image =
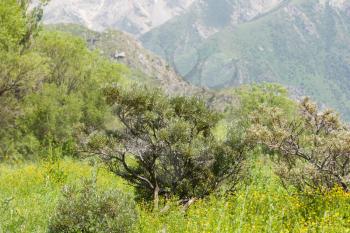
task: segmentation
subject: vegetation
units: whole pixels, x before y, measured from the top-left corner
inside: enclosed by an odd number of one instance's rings
[[[14,165],[0,164],[0,198],[1,202],[0,206],[0,232],[47,232],[48,225],[50,218],[54,215],[55,209],[61,197],[61,191],[65,185],[79,185],[81,179],[88,179],[96,176],[97,186],[100,190],[118,189],[130,194],[133,190],[126,186],[122,180],[117,178],[106,169],[102,167],[90,166],[88,162],[75,161],[71,159],[66,159],[55,162],[49,161]]]
[[[349,180],[350,171],[349,144],[349,129],[345,125],[341,123],[336,113],[330,110],[319,112],[315,104],[307,98],[300,103],[300,114],[290,121],[283,116],[283,112],[275,108],[271,108],[261,109],[253,119],[254,124],[251,127],[250,133],[253,140],[260,142],[265,145],[271,150],[279,154],[279,173],[285,180],[290,181],[296,186],[303,190],[305,185],[313,189],[324,190],[322,188],[331,189],[337,186],[343,188],[345,192],[349,192],[350,178]],[[266,114],[270,115],[265,119]]]
[[[39,80],[43,77],[44,69],[40,65],[43,60],[34,52],[27,49],[30,45],[32,36],[36,33],[38,27],[37,16],[36,12],[39,12],[36,8],[26,16],[23,12],[27,12],[27,5],[25,1],[14,1],[7,0],[0,3],[1,30],[0,39],[0,66],[1,70],[0,77],[0,101],[1,105],[0,114],[0,136],[1,142],[0,149],[1,153],[0,158],[6,155],[7,147],[6,132],[15,127],[14,118],[19,115],[19,105],[18,100],[22,99],[24,94],[32,89],[35,77]]]
[[[238,101],[223,112],[211,109],[201,98],[181,96],[168,96],[158,89],[143,86],[128,79],[128,69],[101,57],[99,51],[89,51],[82,40],[61,32],[45,31],[40,28],[40,7],[29,12],[26,1],[4,0],[0,4],[0,22],[0,62],[1,66],[0,93],[0,232],[253,232],[350,232],[349,157],[349,127],[343,124],[335,112],[321,110],[307,99],[299,104],[289,98],[286,89],[278,85],[269,84],[245,86],[233,91],[226,92]]]
[[[116,174],[131,182],[146,197],[154,197],[156,207],[159,195],[167,197],[176,196],[183,200],[189,200],[206,196],[218,189],[224,184],[233,189],[238,180],[245,154],[245,149],[232,144],[229,140],[223,143],[218,142],[214,137],[212,131],[220,119],[220,115],[214,111],[208,109],[203,101],[193,97],[177,97],[167,98],[158,90],[139,89],[134,87],[125,91],[118,88],[109,88],[105,90],[107,101],[110,105],[115,107],[114,113],[122,124],[123,128],[108,133],[107,138],[103,139],[100,135],[92,138],[90,145],[107,163]],[[130,161],[136,163],[131,166]]]
[[[138,203],[138,219],[132,232],[152,233],[166,230],[174,233],[191,232],[199,233],[206,232],[263,232],[329,232],[333,233],[344,232],[349,232],[350,214],[350,196],[341,189],[336,189],[326,194],[319,195],[313,192],[305,193],[300,193],[284,189],[279,179],[273,172],[274,166],[267,157],[260,157],[252,162],[250,172],[245,181],[239,186],[234,194],[226,196],[215,195],[196,201],[185,213],[175,200],[164,210],[164,203],[160,201],[160,211],[155,211],[146,203]],[[117,189],[132,195],[134,189],[103,167],[97,169],[84,162],[65,159],[58,164],[45,162],[18,166],[0,165],[0,198],[1,202],[0,213],[0,232],[47,232],[49,220],[55,214],[55,208],[62,197],[60,191],[66,185],[80,186],[80,180],[97,177],[97,188],[103,192],[112,189]]]
[[[89,51],[83,41],[68,34],[55,32],[41,32],[39,26],[32,27],[33,13],[23,13],[28,11],[25,3],[20,5],[15,1],[6,0],[1,6],[4,10],[2,17],[8,18],[12,17],[10,9],[15,9],[13,16],[14,20],[21,21],[17,26],[13,21],[5,22],[4,28],[15,26],[24,33],[19,35],[7,33],[8,37],[4,39],[3,48],[0,52],[2,69],[0,83],[0,101],[4,107],[0,109],[1,119],[1,151],[0,158],[13,159],[41,157],[51,148],[62,150],[64,155],[76,155],[76,144],[84,136],[95,130],[105,128],[105,119],[108,115],[108,107],[100,90],[105,84],[117,82],[121,84],[125,83],[124,78],[129,71],[121,65],[115,64],[102,57],[96,52]],[[27,27],[31,28],[31,36],[26,36],[27,41],[24,47],[23,36],[28,34]]]
[[[80,188],[69,186],[64,188],[63,195],[63,199],[59,201],[55,215],[50,220],[48,232],[58,233],[59,232],[63,232],[67,233],[72,232],[102,233],[107,232],[126,233],[131,231],[136,218],[136,212],[134,203],[129,200],[129,198],[122,193],[115,191],[110,191],[98,192],[96,185],[96,180],[86,180]]]

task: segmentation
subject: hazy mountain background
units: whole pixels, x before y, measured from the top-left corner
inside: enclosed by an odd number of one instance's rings
[[[193,95],[202,97],[210,105],[216,109],[221,110],[232,104],[235,99],[230,92],[213,90],[203,87],[196,86],[183,79],[166,61],[157,55],[146,49],[133,37],[121,31],[113,30],[107,30],[103,32],[98,32],[90,30],[83,26],[74,24],[57,24],[53,25],[48,25],[45,29],[50,30],[67,32],[84,39],[91,50],[99,50],[102,55],[109,58],[115,62],[124,64],[129,68],[130,72],[129,77],[134,80],[141,83],[145,83],[151,86],[163,89],[167,94],[174,95]]]
[[[50,24],[57,23],[78,23],[86,26],[90,29],[100,31],[110,28],[119,29],[135,35],[140,35],[164,23],[168,20],[186,11],[186,9],[196,0],[52,0],[46,9],[45,22]]]
[[[165,59],[180,76],[195,85],[219,89],[255,82],[276,82],[285,85],[297,95],[310,95],[324,105],[335,108],[343,113],[346,118],[350,120],[350,0],[187,0],[179,1],[153,0],[127,1],[121,0],[89,1],[55,0],[46,8],[45,23],[76,23],[84,25],[94,30],[103,30],[107,28],[118,29],[129,33],[140,40],[144,46]]]

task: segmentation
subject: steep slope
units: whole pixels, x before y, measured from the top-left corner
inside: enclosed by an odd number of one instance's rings
[[[186,41],[194,40],[195,47],[191,41],[186,48],[181,42],[183,29],[179,30],[178,37],[174,38],[177,33],[175,28],[180,28],[182,16],[148,33],[142,38],[145,46],[162,55],[175,67],[177,71],[194,84],[216,88],[235,86],[245,83],[268,81],[281,83],[297,91],[313,97],[323,103],[340,111],[350,120],[350,2],[342,0],[295,0],[293,1],[284,1],[269,11],[252,18],[247,21],[236,24],[231,24],[206,39],[194,36]],[[169,31],[175,31],[170,37]],[[172,38],[169,43],[167,38]]]
[[[90,30],[82,26],[70,24],[65,25],[61,24],[56,25],[52,25],[48,27],[52,30],[58,30],[71,33],[72,34],[84,38],[89,46],[92,50],[99,49],[102,54],[118,63],[121,63],[126,65],[132,69],[132,78],[144,82],[149,83],[152,85],[163,87],[168,93],[176,93],[180,94],[188,92],[190,93],[199,89],[185,81],[160,57],[144,49],[140,43],[130,36],[120,31],[111,30],[100,33],[95,31]]]
[[[137,36],[146,32],[155,27],[159,26],[175,16],[180,14],[190,6],[194,0],[139,0],[135,1],[125,0],[51,0],[45,10],[44,19],[45,23],[49,24],[66,23],[74,23],[84,25],[91,29],[99,31],[110,28],[122,30],[128,32]]]
[[[120,31],[112,30],[101,32],[92,31],[80,25],[68,24],[47,25],[47,29],[67,32],[84,39],[92,50],[98,49],[102,54],[118,63],[126,64],[131,70],[131,77],[138,82],[161,88],[168,94],[173,95],[191,95],[205,98],[210,105],[216,109],[223,110],[226,106],[234,101],[232,94],[223,92],[219,93],[206,89],[208,88],[198,87],[183,80],[166,61],[142,47],[140,43],[132,37]]]
[[[283,0],[206,0],[204,1],[197,1],[191,6],[187,12],[178,17],[176,17],[168,22],[144,35],[140,38],[146,48],[148,48],[167,59],[170,64],[186,78],[190,80],[196,66],[201,66],[197,61],[201,60],[203,55],[197,53],[201,43],[222,30],[228,27],[233,27],[237,25],[251,20],[278,7]],[[187,59],[187,55],[192,53],[197,55],[196,59]]]

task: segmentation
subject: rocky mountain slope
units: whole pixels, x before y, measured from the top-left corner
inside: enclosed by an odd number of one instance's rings
[[[82,26],[73,24],[58,24],[47,27],[51,30],[57,30],[67,32],[84,39],[92,50],[98,49],[104,55],[117,63],[122,63],[129,67],[132,71],[131,78],[157,86],[164,87],[168,93],[176,93],[181,94],[187,92],[199,91],[199,89],[185,81],[160,57],[143,48],[141,44],[131,36],[120,31],[110,30],[103,32],[98,32],[90,30]]]
[[[253,82],[275,82],[284,84],[299,95],[309,95],[319,101],[342,112],[346,118],[350,119],[350,0],[137,0],[128,1],[124,0],[52,0],[45,12],[45,23],[69,22],[80,23],[96,30],[102,30],[109,27],[117,28],[130,33],[139,38],[145,47],[164,58],[173,69],[173,74],[167,74],[166,83],[175,78],[178,74],[194,85],[213,88],[225,88]],[[135,67],[142,67],[144,73],[154,77],[159,68],[164,75],[169,67],[163,62],[146,63],[142,64],[143,57],[136,53],[129,65]],[[94,42],[104,48],[103,42],[108,45],[110,40],[119,41],[107,32],[102,34],[103,40]],[[117,46],[124,43],[113,43],[112,47],[108,46],[106,53],[124,52],[125,48],[120,50]]]
[[[110,28],[122,30],[128,32],[137,36],[146,32],[164,23],[175,16],[180,14],[186,10],[195,0],[136,0],[132,1],[128,0],[51,0],[45,10],[44,21],[49,24],[66,23],[72,23],[84,25],[91,29],[99,31]]]
[[[208,104],[219,110],[223,110],[226,106],[234,101],[233,95],[225,92],[218,92],[210,90],[206,88],[195,86],[184,80],[175,71],[165,60],[144,48],[138,41],[129,35],[123,32],[114,30],[110,30],[103,32],[98,32],[90,30],[80,25],[70,24],[58,24],[47,26],[47,30],[56,30],[66,32],[82,38],[86,41],[91,50],[100,50],[101,53],[112,60],[117,63],[125,64],[131,71],[130,78],[138,82],[160,88],[170,95],[187,95],[200,96],[207,100]]]
[[[187,79],[191,81],[195,75],[196,70],[203,65],[198,63],[203,55],[198,53],[198,49],[201,44],[217,33],[227,28],[233,28],[240,24],[251,21],[280,7],[281,3],[285,4],[284,0],[207,0],[203,1],[197,1],[183,14],[152,30],[141,37],[142,42],[148,48],[164,57],[173,67]],[[192,54],[196,55],[196,59],[186,59]]]
[[[244,10],[231,10],[227,12],[227,17],[223,17],[228,7],[228,0],[216,0],[216,7],[223,3],[221,10],[217,9],[194,6],[191,10],[199,14],[189,13],[177,17],[144,35],[141,39],[146,47],[164,57],[185,79],[197,85],[218,88],[236,86],[244,83],[259,82],[276,82],[284,84],[291,89],[312,97],[321,102],[342,112],[346,118],[350,119],[350,0],[286,0],[278,2],[267,1],[254,1],[264,3],[271,3],[266,11],[256,12],[255,16],[249,14]],[[247,3],[247,9],[253,9],[248,3],[253,1],[240,1]],[[210,27],[204,22],[218,22]],[[233,20],[237,14],[243,14],[237,20]],[[205,14],[209,9],[213,9],[212,14]],[[201,21],[200,27],[196,26]]]

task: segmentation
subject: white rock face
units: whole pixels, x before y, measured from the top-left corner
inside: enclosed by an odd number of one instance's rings
[[[186,11],[195,0],[52,0],[45,9],[44,22],[48,24],[63,23],[78,23],[86,26],[91,29],[99,31],[109,28],[122,30],[138,36],[164,23],[170,19]]]

